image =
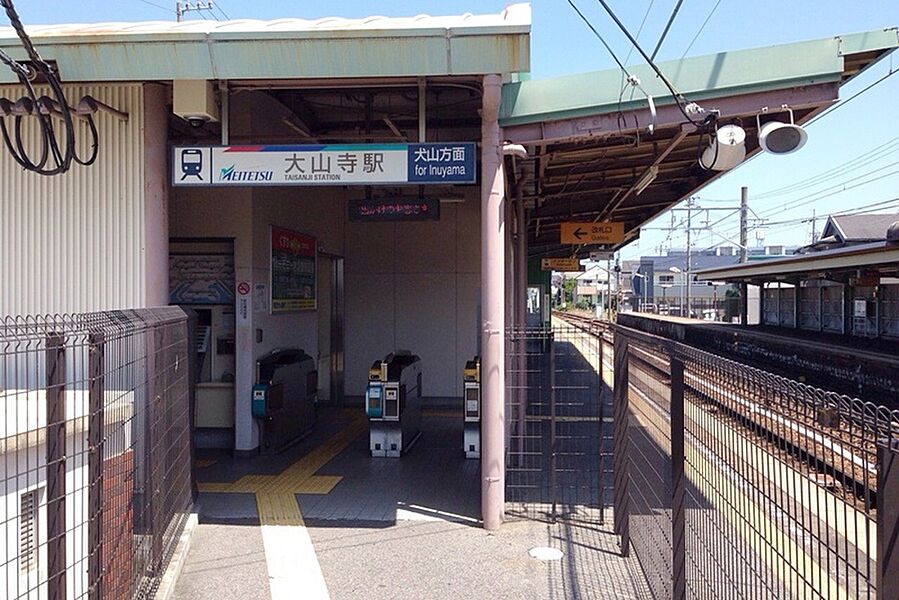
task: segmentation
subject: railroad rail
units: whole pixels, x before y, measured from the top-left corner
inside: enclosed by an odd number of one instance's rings
[[[651,581],[655,597],[683,597],[684,585],[693,595],[731,597],[737,588],[753,598],[785,597],[893,599],[899,584],[899,574],[891,559],[899,528],[896,511],[899,484],[894,475],[899,459],[899,411],[806,384],[765,369],[662,336],[576,314],[554,313],[554,319],[613,345],[615,358],[609,381],[614,381],[616,530],[622,537],[622,549],[633,548]]]
[[[876,446],[867,442],[851,430],[874,431],[882,421],[873,409],[854,414],[855,422],[841,429],[844,424],[833,405],[825,401],[807,406],[808,414],[782,415],[771,409],[772,399],[759,397],[733,385],[712,383],[707,380],[708,374],[687,366],[684,375],[685,391],[702,405],[720,413],[766,440],[771,447],[785,450],[817,472],[826,486],[836,489],[832,482],[839,482],[841,488],[853,491],[857,498],[868,507],[876,506]],[[670,380],[669,362],[664,354],[633,346],[630,353],[638,363],[664,381]],[[613,338],[609,324],[577,314],[557,312],[556,316],[590,334],[601,335],[610,343]],[[899,415],[893,414],[893,437],[899,437]],[[827,436],[822,430],[830,430]]]

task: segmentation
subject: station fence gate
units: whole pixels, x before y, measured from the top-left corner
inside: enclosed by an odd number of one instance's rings
[[[571,520],[602,522],[612,499],[612,461],[611,388],[602,380],[611,360],[611,343],[588,331],[554,320],[554,327],[511,329],[507,331],[506,420],[506,512],[508,516],[547,520]],[[607,364],[604,370],[602,358],[604,349]]]
[[[178,307],[46,317],[28,317],[0,319],[0,524],[0,597],[26,600],[117,600],[152,597],[180,536],[192,501],[191,398],[192,357],[187,316]]]
[[[894,600],[899,597],[899,412],[786,379],[679,343],[620,326],[614,326],[615,530],[621,537],[622,554],[634,551],[655,599],[707,598],[716,600],[735,598],[782,598]]]

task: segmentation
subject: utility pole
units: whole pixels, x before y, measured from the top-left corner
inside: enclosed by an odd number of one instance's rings
[[[686,279],[686,317],[690,318],[692,313],[691,310],[691,290],[692,268],[692,242],[691,238],[692,230],[692,210],[695,202],[692,197],[687,200],[687,223],[686,240],[687,248]]]
[[[811,244],[815,244],[817,240],[816,223],[816,212],[813,208],[813,214],[811,226]]]
[[[176,2],[176,18],[177,22],[182,22],[185,13],[193,11],[207,11],[212,12],[214,8],[214,4],[212,0],[205,3],[199,1],[192,5],[189,1],[183,2],[179,1]]]
[[[612,271],[611,254],[607,262],[607,267],[606,271],[607,277],[607,287],[606,310],[606,317],[608,321],[612,321]]]
[[[748,187],[744,185],[741,189],[740,222],[740,263],[746,263],[748,259]],[[740,283],[740,324],[745,326],[748,322],[748,284]]]
[[[748,242],[748,187],[744,185],[741,189],[740,222],[740,262],[743,263],[747,262],[748,256],[748,250],[747,246]]]

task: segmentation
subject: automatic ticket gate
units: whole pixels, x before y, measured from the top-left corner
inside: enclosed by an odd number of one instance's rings
[[[252,413],[260,425],[260,450],[263,454],[276,452],[298,440],[311,429],[315,421],[318,380],[314,359],[302,349],[276,349],[257,360],[257,382],[253,385]]]
[[[463,374],[464,386],[464,416],[463,439],[463,448],[467,459],[480,458],[480,425],[481,399],[480,376],[480,357],[476,357],[466,363]]]
[[[365,396],[366,413],[370,423],[370,449],[373,457],[398,457],[409,450],[420,434],[422,405],[421,394],[421,359],[407,351],[399,351],[389,355],[383,360],[375,361],[369,370],[369,382]]]

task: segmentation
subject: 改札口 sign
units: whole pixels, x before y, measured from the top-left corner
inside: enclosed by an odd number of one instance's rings
[[[174,186],[270,186],[410,184],[476,183],[475,143],[467,142],[450,143],[388,144],[284,145],[173,147],[172,182]]]

